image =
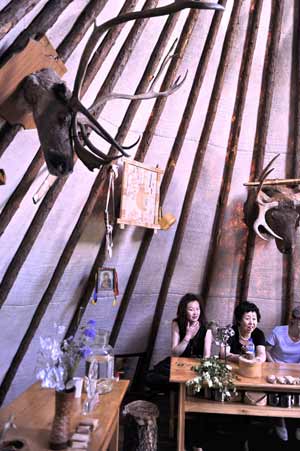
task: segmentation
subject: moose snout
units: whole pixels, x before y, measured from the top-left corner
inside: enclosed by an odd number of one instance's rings
[[[73,158],[73,153],[65,155],[58,151],[52,148],[51,148],[46,151],[44,151],[46,163],[50,174],[54,175],[59,177],[68,175],[73,172],[74,163]]]

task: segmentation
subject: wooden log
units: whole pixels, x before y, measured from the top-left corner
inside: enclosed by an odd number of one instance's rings
[[[1,66],[5,64],[11,57],[21,49],[25,47],[30,38],[35,39],[36,36],[40,36],[46,34],[47,30],[50,29],[57,20],[60,15],[72,0],[54,0],[47,3],[26,29],[24,30],[6,50],[1,57]],[[0,135],[0,157],[17,134],[22,128],[18,125],[12,125],[6,124],[1,128]]]
[[[0,157],[2,156],[7,148],[13,140],[17,134],[22,128],[20,125],[16,125],[12,126],[8,122],[4,122],[4,123],[0,130]]]
[[[249,16],[242,58],[239,74],[236,97],[231,122],[231,127],[227,145],[225,162],[222,180],[216,208],[206,260],[201,290],[204,301],[206,301],[209,293],[210,286],[214,276],[215,260],[217,255],[222,229],[224,222],[228,199],[230,191],[233,172],[238,148],[241,126],[248,87],[253,58],[257,37],[262,6],[262,0],[251,2]]]
[[[6,204],[0,215],[0,237],[19,207],[23,199],[31,184],[34,180],[44,162],[43,154],[41,148],[40,148],[14,192]],[[88,20],[88,16],[84,14],[84,16],[88,22],[85,26],[79,16],[79,17],[68,34],[57,49],[57,53],[64,62],[64,58],[68,58],[74,49],[73,47],[75,42],[74,34],[75,30],[82,37],[81,31],[82,27],[88,27],[93,22]],[[102,65],[108,52],[114,44],[119,32],[119,28],[117,27],[111,30],[110,30],[103,40],[97,54]],[[87,76],[90,84],[92,82],[92,78],[88,75]],[[89,74],[89,67],[87,70],[87,74]],[[1,141],[1,131],[0,133],[0,143]]]
[[[0,40],[24,17],[41,1],[39,0],[23,0],[21,3],[20,0],[12,0],[8,5],[3,8],[0,13]]]
[[[271,109],[274,87],[275,68],[277,59],[281,29],[281,25],[284,3],[278,0],[273,0],[267,45],[264,64],[261,87],[256,129],[250,175],[250,180],[256,180],[262,171],[264,162],[265,148]],[[245,252],[241,256],[236,296],[237,302],[241,302],[247,300],[251,270],[252,266],[256,236],[254,230],[247,230],[246,235],[247,240]],[[255,194],[253,192],[253,202]]]
[[[141,79],[134,94],[137,94],[146,91],[150,84],[152,74],[155,73],[158,67],[162,56],[166,48],[168,41],[177,22],[179,16],[178,14],[170,16],[167,20],[166,23],[153,50]],[[73,315],[67,331],[66,336],[75,335],[77,329],[80,323],[91,296],[95,283],[95,275],[99,266],[103,266],[106,257],[105,252],[105,236],[101,242],[99,250],[95,259],[89,276],[83,290],[75,311]],[[141,100],[132,100],[129,105],[123,119],[122,123],[119,128],[116,139],[119,143],[123,143],[125,138],[134,119],[136,113],[141,102]],[[113,229],[113,236],[116,232],[116,228]],[[123,304],[123,297],[120,309]],[[110,339],[112,338],[112,333]]]
[[[143,381],[150,364],[154,348],[156,338],[168,293],[169,288],[176,264],[183,238],[190,211],[191,211],[193,198],[198,184],[207,145],[210,134],[216,114],[217,107],[221,94],[224,82],[225,75],[236,32],[236,28],[242,1],[239,0],[234,3],[228,27],[225,36],[219,64],[205,121],[193,163],[191,173],[187,187],[178,224],[164,274],[159,294],[157,301],[149,335],[145,360],[138,376],[139,381]]]
[[[60,280],[84,229],[91,215],[99,196],[103,196],[105,191],[105,182],[107,179],[109,168],[104,167],[99,173],[95,180],[90,192],[89,196],[83,208],[80,216],[75,226],[60,258],[47,287],[39,303],[18,349],[5,375],[0,388],[0,404],[2,403],[17,371],[24,357],[33,337],[54,294]],[[129,57],[134,48],[133,42],[137,43],[136,34],[141,34],[147,21],[144,20],[134,25],[135,30],[135,34],[129,34],[119,53],[123,54],[125,59]],[[116,72],[123,73],[124,65],[120,63],[120,58],[117,57],[118,66],[111,70],[108,77],[112,76],[115,84],[117,81]],[[154,4],[154,0],[149,0],[144,4],[149,6],[150,3]],[[110,90],[113,83],[108,81],[106,84]],[[5,290],[3,286],[3,294],[8,294]],[[46,200],[47,195],[40,207],[40,209]],[[11,267],[11,273],[16,272]],[[50,189],[54,189],[56,184]],[[23,258],[20,253],[19,258]]]
[[[84,290],[84,294],[78,304],[72,319],[66,337],[70,334],[74,334],[79,324],[89,300],[93,289],[95,277],[95,273],[97,269],[97,260],[102,262],[106,258],[103,254],[105,248],[103,240]],[[136,93],[143,92],[149,84],[150,78],[158,64],[159,60],[157,57],[161,55],[165,47],[162,47],[166,37],[170,35],[175,24],[175,16],[171,16],[168,20],[161,34],[158,42],[152,54],[141,81],[138,86]],[[118,312],[118,318],[115,323],[116,329],[114,325],[110,338],[110,342],[114,342],[115,338],[115,331],[119,329],[127,308],[132,291],[129,287],[135,284],[136,280],[135,275],[134,266],[127,284],[126,290],[122,300],[121,306]],[[134,100],[131,103],[124,117],[123,121],[116,138],[119,142],[123,141],[129,128],[140,101]],[[197,18],[193,10],[189,16],[184,27],[175,52],[180,55],[186,47],[187,39],[191,34]],[[175,79],[178,64],[171,63],[163,82],[164,89],[168,89]],[[151,120],[148,123],[152,131],[148,134],[149,138],[142,153],[137,152],[135,159],[139,161],[144,158],[149,147],[155,130]],[[152,230],[147,230],[143,238],[150,241],[144,247],[148,249],[152,236]],[[140,269],[146,253],[142,251],[139,252],[140,258],[135,263]],[[156,106],[157,114],[161,115],[162,109]],[[155,105],[160,105],[161,98],[157,98]],[[151,116],[154,115],[152,110]]]
[[[108,0],[90,0],[88,4],[79,15],[67,36],[67,40],[66,37],[57,48],[57,52],[60,58],[65,62],[70,56],[81,41],[91,25],[95,21],[97,17],[106,5]]]
[[[288,150],[287,154],[292,163],[287,168],[287,176],[297,178],[300,176],[300,98],[298,94],[298,89],[300,81],[300,45],[299,41],[300,25],[300,7],[299,2],[295,1],[294,6],[293,42],[292,46],[291,85],[290,98],[289,129]],[[284,308],[282,309],[283,315],[282,319],[284,324],[288,323],[291,313],[295,303],[295,289],[299,284],[299,277],[297,269],[299,264],[299,255],[294,253],[283,257],[283,290]]]
[[[157,451],[157,440],[158,434],[156,418],[159,416],[159,411],[156,405],[147,401],[137,400],[139,401],[134,401],[128,404],[124,407],[123,414],[125,414],[124,433],[124,442],[123,451]]]
[[[98,15],[108,1],[106,0],[92,0],[86,7],[79,16],[69,32],[58,47],[57,52],[61,60],[65,62],[69,57],[82,39],[84,35],[94,20],[95,17],[91,8],[95,7]],[[0,158],[8,146],[13,140],[16,135],[22,128],[18,125],[10,125],[6,123],[1,127],[0,134]],[[35,35],[34,28],[33,26],[33,35]],[[51,27],[54,24],[50,24]],[[9,55],[10,58],[13,55]]]
[[[45,35],[48,30],[53,26],[61,14],[72,1],[73,0],[52,0],[51,2],[47,2],[43,8],[24,31],[22,31],[11,45],[4,52],[1,57],[1,66],[5,64],[15,53],[17,53],[26,46],[28,41],[30,38],[34,39],[38,36]]]
[[[0,185],[4,185],[6,182],[6,175],[4,170],[2,169],[0,169]]]
[[[38,173],[44,161],[42,152],[41,147],[35,156],[29,166],[17,187],[12,194],[1,212],[0,217],[0,236],[3,234],[10,221],[16,212],[20,205],[23,199],[30,187]]]
[[[147,22],[150,19],[144,19],[135,22],[132,28],[129,33],[124,45],[121,50],[118,54],[116,58],[115,63],[120,69],[124,70],[129,58],[129,52],[128,54],[129,45],[135,46],[138,39]],[[93,103],[95,103],[101,98],[111,92],[116,84],[117,78],[113,68],[110,69],[109,75],[99,91],[96,96]],[[143,6],[142,10],[146,10],[148,9],[155,8],[158,3],[158,0],[146,0]],[[100,114],[105,105],[101,104],[96,108],[94,110],[96,115]]]
[[[194,110],[202,84],[220,24],[222,16],[223,15],[215,12],[211,25],[199,62],[185,108],[166,167],[164,175],[162,180],[160,196],[162,206],[169,188],[172,178],[186,135]],[[153,231],[146,229],[126,286],[117,315],[110,336],[110,345],[115,346],[129,303],[137,281],[145,258],[153,236]],[[225,8],[226,0],[220,2]]]
[[[49,196],[46,196],[39,208],[17,251],[9,265],[4,275],[0,285],[0,308],[2,307],[14,282],[34,243],[50,211],[55,202],[67,179],[65,178],[55,183],[54,187],[49,192]],[[115,85],[121,75],[125,66],[124,62],[127,62],[143,30],[145,22],[136,23],[121,49],[105,81],[100,89],[104,94]],[[157,0],[148,0],[145,4],[145,8],[153,7]],[[98,115],[104,107],[104,104],[98,110]],[[102,89],[104,85],[106,89]]]
[[[94,79],[98,72],[101,66],[101,60],[98,55],[101,50],[101,43],[94,53],[88,66],[84,81],[82,87],[81,94],[83,97],[88,88],[91,79]],[[136,5],[138,0],[126,0],[124,4],[119,13],[119,15],[124,14],[134,9]],[[115,27],[111,31],[114,31],[114,36],[118,36],[121,30],[124,25],[120,24]],[[103,50],[102,52],[104,59],[107,55],[103,54]],[[116,41],[116,39],[114,39],[113,46]]]
[[[99,14],[106,4],[108,0],[91,0],[79,16],[72,28],[57,49],[57,53],[62,61],[66,61],[80,42],[88,29],[95,19],[95,17]],[[10,125],[7,123],[0,129],[0,157],[17,134],[22,128],[18,125]],[[32,22],[31,26],[33,31],[27,33],[27,39],[26,35],[20,43],[16,38],[16,48],[22,47],[31,36],[35,36],[37,34],[41,35],[43,30],[47,30],[47,25],[45,24],[41,26],[41,31],[37,32],[40,22],[43,22],[44,18],[43,9],[40,14],[40,21]],[[58,15],[53,14],[53,20],[48,24],[49,28],[54,24],[62,11],[60,8],[57,12]],[[7,60],[12,57],[14,49],[12,49],[7,56]],[[65,8],[64,2],[61,2],[61,7]],[[48,10],[44,13],[48,15]]]
[[[272,186],[275,185],[283,185],[288,186],[290,185],[295,186],[299,184],[300,184],[300,178],[288,178],[284,179],[268,179],[264,180],[263,184],[266,185]],[[247,182],[243,184],[244,186],[251,187],[257,187],[261,184],[260,183],[259,181],[255,181],[253,182]]]

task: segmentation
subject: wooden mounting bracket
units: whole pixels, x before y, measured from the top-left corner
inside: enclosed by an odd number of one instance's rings
[[[55,50],[45,35],[41,39],[37,40],[30,39],[25,48],[21,51],[15,54],[4,66],[0,68],[0,115],[11,124],[20,124],[25,128],[36,128],[33,117],[31,113],[24,114],[16,109],[16,103],[14,100],[14,95],[19,85],[25,77],[35,72],[45,68],[51,68],[61,77],[67,70],[64,64],[59,58]]]

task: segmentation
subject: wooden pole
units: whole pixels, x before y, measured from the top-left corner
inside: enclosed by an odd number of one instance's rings
[[[98,72],[101,66],[99,63],[98,53],[101,51],[101,43],[94,53],[88,66],[87,72],[81,89],[82,97],[85,94],[89,85],[89,80],[94,79]],[[138,0],[126,0],[124,4],[119,13],[121,15],[133,10],[136,5]],[[116,28],[115,32],[115,36],[118,36],[124,25],[120,24],[114,28]],[[116,42],[115,38],[114,44]],[[106,57],[107,55],[103,56]]]
[[[41,0],[23,0],[21,3],[20,0],[13,0],[4,7],[0,13],[0,39],[2,39],[14,26],[34,8]]]
[[[255,138],[251,165],[250,180],[256,180],[262,171],[263,167],[266,141],[271,109],[274,86],[275,68],[277,59],[281,28],[281,24],[283,12],[284,1],[276,0],[272,0],[272,6],[269,31],[265,56],[261,87]],[[248,230],[246,233],[247,238],[246,249],[241,258],[238,278],[237,293],[236,300],[240,302],[247,300],[251,270],[252,266],[256,236],[254,230]],[[253,202],[254,198],[255,193],[253,193]]]
[[[276,185],[282,185],[287,186],[291,185],[294,186],[300,184],[300,178],[288,178],[284,179],[268,179],[264,180],[263,184],[264,186],[267,185],[271,186]],[[251,187],[258,187],[260,184],[259,180],[254,182],[247,182],[243,184],[244,186]]]
[[[299,2],[295,0],[294,5],[293,43],[292,48],[292,66],[290,100],[290,126],[288,144],[288,156],[292,163],[287,169],[288,175],[295,178],[300,176],[300,98],[299,94],[300,78],[300,45],[299,41],[300,31],[300,7]],[[284,325],[288,323],[291,313],[295,303],[295,287],[299,285],[299,276],[296,270],[299,266],[299,254],[294,253],[283,257],[283,273],[285,277],[283,277],[283,302],[282,317]]]
[[[40,205],[38,210],[20,245],[8,267],[4,275],[0,285],[0,309],[7,298],[8,294],[16,279],[20,270],[28,255],[49,213],[64,185],[67,179],[68,178],[62,178],[56,182],[50,189]],[[120,53],[123,57],[116,60],[104,83],[109,90],[115,84],[123,71],[125,65],[120,65],[120,61],[126,60],[127,61],[142,31],[143,27],[141,27],[142,23],[140,22],[134,31],[129,36],[124,44]],[[112,45],[111,41],[109,41],[109,45]],[[111,82],[111,78],[113,78],[113,83]]]
[[[50,29],[57,20],[60,15],[72,0],[53,0],[48,2],[25,30],[19,34],[19,35],[15,40],[6,50],[1,56],[1,65],[3,65],[16,53],[25,46],[30,38],[34,39],[36,36],[40,36],[46,34],[47,30]],[[22,128],[18,125],[10,125],[6,123],[1,127],[0,138],[0,158],[8,146],[12,141],[16,135]]]
[[[70,336],[75,334],[90,300],[95,284],[95,277],[98,267],[104,265],[106,255],[105,254],[105,244],[106,240],[105,235],[101,242],[99,250],[95,259],[88,279],[84,287],[75,311],[73,315],[66,333],[66,337]],[[141,93],[146,91],[150,83],[152,74],[156,72],[170,37],[178,20],[179,14],[169,16],[164,27],[150,57],[149,61],[136,90],[135,94]],[[125,114],[121,125],[117,134],[116,139],[119,143],[123,143],[126,136],[132,123],[141,101],[142,100],[132,100],[129,105]],[[114,227],[113,235],[115,235],[116,227]]]
[[[99,197],[104,195],[105,189],[105,182],[107,179],[109,168],[105,166],[99,173],[95,180],[90,192],[89,196],[82,210],[79,218],[75,226],[60,258],[47,287],[34,313],[28,328],[5,375],[0,388],[0,404],[2,403],[31,342],[34,335],[54,294],[60,280],[84,229]],[[116,59],[119,65],[115,70],[111,70],[108,77],[112,74],[115,82],[117,82],[116,71],[122,72],[126,65],[120,64],[120,52],[128,59],[134,47],[133,43],[137,43],[136,35],[141,33],[147,23],[147,19],[135,23]],[[159,0],[147,0],[144,7],[151,7]],[[107,86],[111,89],[112,83],[107,82]],[[55,189],[55,185],[50,189]]]
[[[160,197],[161,205],[163,205],[179,157],[194,110],[202,84],[220,24],[222,16],[222,14],[215,12],[211,25],[197,68],[193,82],[181,121],[178,130],[166,167],[162,181],[160,193]],[[148,229],[145,232],[138,252],[130,275],[120,305],[110,336],[110,345],[115,346],[129,303],[137,281],[149,247],[153,236],[153,230]],[[219,2],[225,8],[226,0]]]
[[[166,267],[157,301],[150,331],[145,360],[139,375],[137,377],[139,381],[143,380],[152,358],[155,342],[168,292],[169,287],[176,264],[182,242],[194,195],[200,176],[204,157],[208,141],[215,117],[219,100],[224,82],[225,73],[229,63],[229,56],[231,52],[242,1],[240,0],[234,2],[229,24],[226,33],[223,46],[217,73],[204,125],[202,131],[199,144],[195,155],[191,172],[181,212],[171,250]]]
[[[260,17],[262,6],[262,0],[253,0],[250,6],[249,17],[241,64],[239,74],[236,97],[231,122],[231,127],[227,146],[225,162],[222,181],[218,198],[217,205],[210,240],[203,277],[202,288],[202,296],[206,302],[214,273],[215,261],[217,254],[228,201],[234,167],[237,153],[241,127],[248,86],[258,31]]]
[[[40,148],[34,158],[17,187],[7,202],[0,215],[0,236],[2,235],[10,221],[16,212],[28,190],[38,173],[44,162],[43,154],[41,148]],[[92,22],[88,15],[83,12],[82,15],[88,21],[83,23],[82,16],[79,16],[69,33],[57,49],[57,53],[61,56],[61,54],[66,58],[68,58],[74,49],[74,38],[75,30],[79,33],[80,39],[82,38],[81,29],[84,28],[88,28]],[[97,52],[97,56],[99,57],[99,61],[102,65],[109,51],[114,44],[120,31],[120,27],[115,27],[114,29],[110,30],[103,40]],[[87,72],[85,90],[89,85],[93,79],[90,73],[89,66]],[[122,12],[131,6],[132,2],[127,1],[122,9]],[[65,62],[64,58],[61,59]]]

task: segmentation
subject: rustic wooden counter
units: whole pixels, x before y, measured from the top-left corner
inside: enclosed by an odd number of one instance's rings
[[[22,451],[44,451],[48,450],[48,441],[54,416],[55,394],[54,390],[50,389],[41,389],[40,382],[33,385],[11,403],[0,410],[0,424],[2,425],[12,413],[16,416],[14,421],[17,426],[17,430],[10,430],[7,435],[6,440],[16,439],[25,441],[27,445]],[[74,399],[74,410],[72,418],[72,423],[74,427],[81,418],[95,418],[99,419],[99,427],[92,434],[92,439],[89,444],[88,451],[118,451],[119,417],[119,409],[129,384],[128,380],[122,380],[114,383],[112,392],[100,396],[100,402],[88,416],[80,416],[82,399]]]

